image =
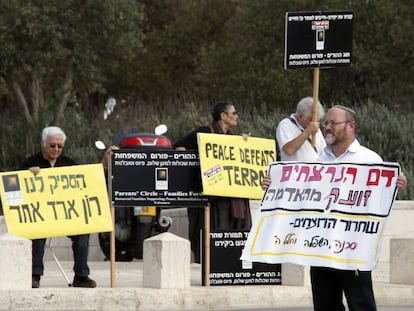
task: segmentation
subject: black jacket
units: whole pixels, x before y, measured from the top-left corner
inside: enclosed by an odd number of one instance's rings
[[[173,146],[174,149],[178,147],[185,147],[187,151],[188,150],[194,150],[198,151],[197,137],[197,133],[212,133],[211,127],[207,126],[201,126],[180,139],[176,142]]]
[[[47,159],[44,158],[42,152],[39,152],[25,159],[22,164],[21,164],[19,169],[22,170],[27,169],[31,167],[38,166],[41,168],[48,168],[52,167]],[[77,163],[72,159],[64,155],[62,155],[57,158],[54,167],[58,167],[76,165]]]

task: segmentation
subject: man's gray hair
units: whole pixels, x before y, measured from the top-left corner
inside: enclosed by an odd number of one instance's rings
[[[57,136],[61,136],[63,139],[63,143],[65,143],[66,137],[65,133],[64,132],[60,127],[54,126],[48,126],[50,127],[45,127],[42,132],[41,139],[42,139],[42,143],[44,146],[46,142],[48,138],[48,137]]]
[[[312,117],[313,107],[313,103],[314,101],[312,97],[305,97],[300,100],[297,105],[296,112],[310,118]],[[319,100],[318,101],[318,120],[320,120],[324,117],[325,113],[324,109]]]

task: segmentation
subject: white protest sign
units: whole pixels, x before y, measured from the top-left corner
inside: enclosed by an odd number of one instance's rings
[[[289,262],[303,265],[322,266],[344,269],[372,270],[378,261],[385,225],[397,193],[396,183],[400,168],[397,163],[368,164],[330,163],[279,162],[269,165],[269,173],[272,179],[272,183],[264,195],[243,252],[241,259],[254,262],[281,263]]]

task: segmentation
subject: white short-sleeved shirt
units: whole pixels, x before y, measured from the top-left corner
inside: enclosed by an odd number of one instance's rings
[[[381,157],[375,152],[361,145],[356,138],[349,147],[343,154],[337,157],[332,153],[331,145],[326,147],[323,152],[317,160],[323,162],[333,162],[344,163],[342,162],[351,163],[382,163],[383,161]]]
[[[300,135],[304,130],[297,121],[293,113],[289,118],[285,118],[279,122],[276,131],[276,138],[280,151],[281,161],[315,161],[318,157],[323,151],[326,146],[326,142],[320,129],[316,134],[315,144],[316,152],[310,141],[305,141],[301,147],[291,156],[287,155],[283,150],[283,146],[287,143],[291,141]],[[292,119],[296,122],[292,122],[291,118]]]

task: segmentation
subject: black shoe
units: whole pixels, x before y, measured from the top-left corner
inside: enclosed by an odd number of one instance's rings
[[[96,287],[96,282],[88,277],[89,276],[75,276],[73,282],[72,286],[75,287],[94,288]]]
[[[32,288],[39,288],[40,286],[40,275],[32,275]]]

